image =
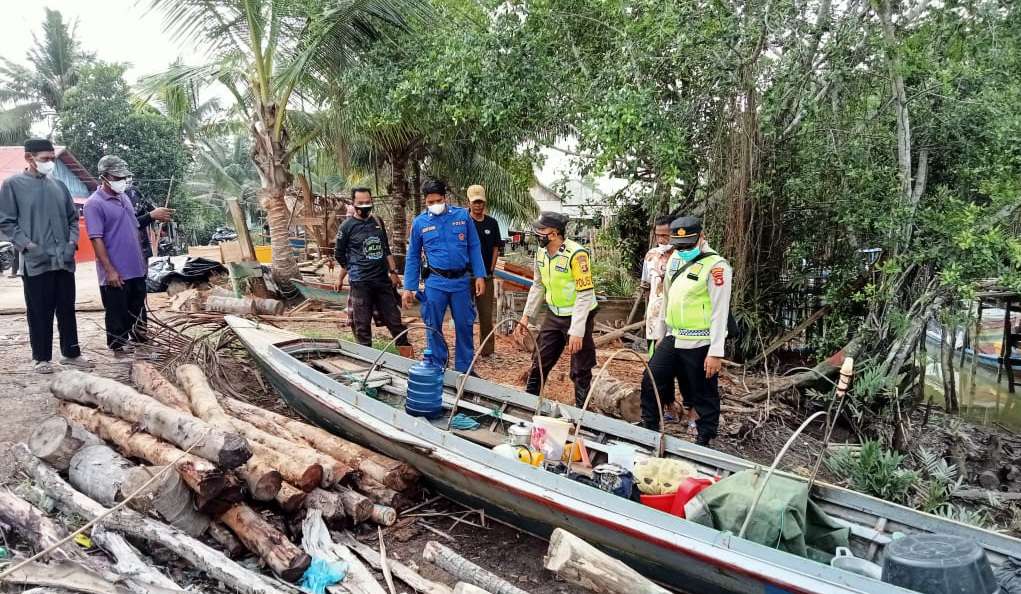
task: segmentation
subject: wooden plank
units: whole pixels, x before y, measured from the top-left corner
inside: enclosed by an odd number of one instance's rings
[[[219,245],[213,245],[209,246],[189,246],[188,251],[188,257],[199,257],[218,262],[222,264],[224,260],[223,259],[221,250]]]
[[[235,263],[244,261],[241,245],[238,241],[228,241],[220,243],[220,247],[223,263]]]
[[[236,198],[227,198],[226,203],[234,223],[235,229],[238,235],[238,242],[242,259],[246,261],[256,261],[255,251],[244,214],[238,201]]]

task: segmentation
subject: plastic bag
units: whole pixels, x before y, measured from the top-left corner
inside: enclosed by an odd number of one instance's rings
[[[344,580],[348,572],[348,564],[342,561],[332,562],[319,558],[314,558],[299,582],[299,586],[305,590],[314,594],[324,594],[327,587],[340,583]]]

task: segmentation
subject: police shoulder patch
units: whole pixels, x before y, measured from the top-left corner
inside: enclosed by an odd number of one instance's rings
[[[725,273],[724,268],[720,265],[719,265],[709,270],[715,286],[723,286],[725,282]]]
[[[589,263],[588,255],[584,252],[580,252],[575,255],[576,260],[580,271],[583,273],[588,273],[590,268]]]

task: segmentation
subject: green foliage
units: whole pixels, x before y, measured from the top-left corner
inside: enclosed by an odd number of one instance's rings
[[[595,243],[592,250],[592,271],[594,284],[598,294],[614,297],[633,297],[638,286],[638,282],[635,277],[630,271],[630,263],[626,261],[626,255],[620,248],[620,242],[611,229],[605,229],[597,233]]]
[[[839,450],[826,459],[826,465],[833,473],[847,481],[852,489],[896,503],[907,504],[920,479],[918,473],[903,467],[905,457],[900,454],[884,449],[879,441],[867,440],[861,444],[861,448],[856,452],[847,448]]]
[[[59,141],[68,146],[86,168],[95,173],[99,159],[106,154],[114,154],[124,158],[140,183],[141,191],[157,203],[163,203],[169,191],[176,191],[184,180],[184,174],[188,161],[188,154],[182,143],[181,129],[166,117],[150,109],[135,110],[131,102],[127,86],[123,78],[124,66],[114,64],[98,63],[82,69],[79,83],[66,92],[58,126]],[[170,178],[175,180],[175,188],[170,188]]]

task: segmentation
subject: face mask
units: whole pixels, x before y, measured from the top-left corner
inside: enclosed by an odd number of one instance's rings
[[[680,258],[686,262],[688,262],[692,260],[699,255],[700,251],[700,247],[697,245],[689,249],[677,249],[677,253]]]
[[[439,204],[427,205],[427,211],[434,215],[440,215],[444,213],[446,209],[446,204],[442,203]]]
[[[367,217],[373,209],[373,204],[369,204],[361,205],[354,205],[360,217]]]
[[[550,234],[537,234],[538,242],[539,246],[544,248],[547,247],[551,240]]]
[[[127,186],[127,180],[122,180],[116,181],[106,180],[111,190],[118,194],[123,193]]]
[[[43,175],[48,175],[53,172],[55,166],[55,162],[53,161],[44,162],[36,161],[36,168],[38,172]]]

